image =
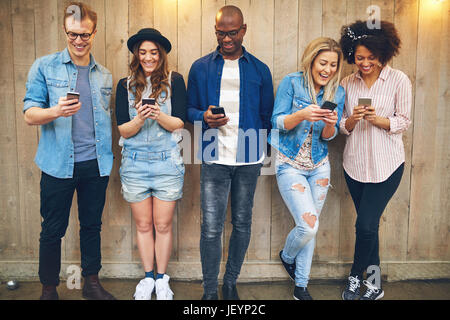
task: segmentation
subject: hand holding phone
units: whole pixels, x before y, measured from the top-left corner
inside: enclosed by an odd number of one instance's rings
[[[67,117],[71,116],[78,112],[78,111],[81,107],[81,103],[79,99],[80,94],[76,92],[68,92],[64,98],[64,96],[60,97],[57,105],[55,106],[58,114],[58,116]]]
[[[212,105],[211,104],[206,112],[205,112],[203,116],[204,120],[208,125],[208,126],[212,128],[216,128],[225,125],[229,120],[229,118],[225,116],[225,112],[223,107],[217,107]]]

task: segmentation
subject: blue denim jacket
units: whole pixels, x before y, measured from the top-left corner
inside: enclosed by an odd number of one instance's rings
[[[304,120],[291,130],[286,130],[284,126],[285,117],[308,106],[313,103],[309,95],[309,92],[304,82],[303,72],[296,72],[288,75],[283,79],[278,88],[275,101],[274,111],[272,117],[273,130],[269,136],[269,143],[283,154],[292,159],[296,157],[308,134],[313,125],[311,158],[315,164],[322,160],[328,153],[328,149],[327,142],[335,138],[339,130],[339,123],[342,115],[345,99],[345,90],[339,85],[334,100],[337,105],[338,120],[335,126],[335,132],[333,136],[328,139],[321,138],[322,131],[325,125],[324,121],[311,122]],[[316,98],[318,105],[322,105],[323,93],[323,87]]]
[[[243,47],[244,53],[239,60],[240,78],[240,94],[239,125],[237,162],[243,162],[247,163],[256,161],[261,158],[266,146],[266,136],[258,129],[266,129],[268,133],[271,128],[270,120],[272,115],[274,98],[273,91],[272,77],[268,66],[249,53]],[[194,62],[189,72],[187,92],[188,99],[187,106],[187,118],[190,123],[198,122],[202,123],[202,134],[205,138],[200,142],[199,159],[210,161],[219,159],[217,147],[210,148],[215,142],[217,146],[218,129],[209,129],[208,125],[203,121],[203,115],[210,105],[219,106],[222,72],[224,64],[224,60],[217,47],[215,51],[201,58]],[[250,151],[256,149],[256,154]],[[255,129],[255,131],[247,129]]]
[[[67,92],[75,90],[78,70],[71,60],[67,47],[65,50],[39,58],[33,64],[29,72],[26,87],[23,112],[32,107],[48,108],[56,105],[61,96],[66,96]],[[112,75],[108,70],[96,62],[91,54],[89,78],[91,90],[95,125],[95,133],[97,158],[100,176],[108,176],[111,171],[113,162],[110,101],[112,86]],[[41,134],[37,151],[35,158],[35,162],[42,171],[57,178],[72,178],[74,166],[74,146],[72,140],[72,117],[60,117],[49,123],[41,126]]]

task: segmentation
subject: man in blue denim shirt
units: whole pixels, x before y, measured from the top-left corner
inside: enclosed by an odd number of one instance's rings
[[[88,299],[112,300],[115,298],[101,286],[98,279],[98,273],[101,268],[100,236],[101,226],[101,218],[106,196],[106,190],[113,161],[110,100],[112,84],[111,72],[96,62],[90,52],[96,32],[97,17],[95,12],[82,3],[72,3],[65,8],[64,27],[67,39],[67,47],[64,51],[39,58],[34,63],[29,72],[23,110],[25,121],[30,125],[41,125],[41,135],[35,161],[42,171],[40,196],[41,200],[42,229],[40,234],[39,277],[43,286],[41,300],[54,300],[59,298],[55,287],[59,284],[59,276],[61,264],[61,239],[66,233],[74,191],[77,190],[78,207],[80,224],[80,242],[82,274],[84,278],[83,296]],[[70,90],[79,92],[79,99],[67,99],[66,95]]]
[[[228,197],[231,190],[231,206],[233,230],[230,238],[227,261],[222,290],[223,298],[227,300],[239,300],[236,283],[250,241],[253,199],[266,148],[267,134],[271,127],[271,117],[274,99],[271,73],[267,66],[245,50],[242,43],[246,30],[241,10],[234,6],[225,6],[217,13],[215,24],[218,47],[215,51],[199,59],[192,65],[188,80],[188,101],[187,112],[189,121],[202,127],[201,145],[199,158],[203,160],[201,172],[201,197],[202,219],[200,247],[203,277],[204,294],[202,300],[218,300],[217,287],[222,248],[221,239],[227,209]]]

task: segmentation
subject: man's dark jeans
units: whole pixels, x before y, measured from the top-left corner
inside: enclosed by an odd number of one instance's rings
[[[250,239],[251,231],[253,201],[258,177],[260,174],[261,164],[238,166],[232,166],[203,163],[201,173],[201,198],[202,218],[200,248],[203,277],[203,284],[205,293],[212,293],[217,291],[219,270],[222,253],[221,238],[227,211],[228,197],[231,190],[231,211],[232,217],[231,222],[233,227],[229,243],[228,256],[224,278],[224,283],[235,285],[243,263]]]
[[[80,243],[82,275],[86,276],[98,273],[101,268],[100,235],[101,227],[101,218],[105,202],[107,185],[109,180],[108,176],[100,177],[96,159],[87,161],[75,163],[73,178],[67,179],[61,179],[42,173],[40,185],[42,227],[40,238],[39,269],[40,282],[45,285],[58,285],[61,265],[61,239],[65,234],[68,224],[74,191],[77,190],[77,197],[80,227]]]

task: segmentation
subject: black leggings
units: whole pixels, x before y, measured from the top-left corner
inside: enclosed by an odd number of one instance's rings
[[[357,217],[355,226],[356,230],[356,237],[354,259],[350,275],[352,276],[358,275],[361,279],[364,272],[368,266],[373,265],[379,266],[380,262],[379,253],[379,240],[378,235],[380,218],[386,206],[398,187],[400,183],[404,169],[404,162],[396,170],[387,180],[379,183],[365,183],[359,182],[351,178],[344,170],[344,174],[348,188],[353,200],[356,209]]]

